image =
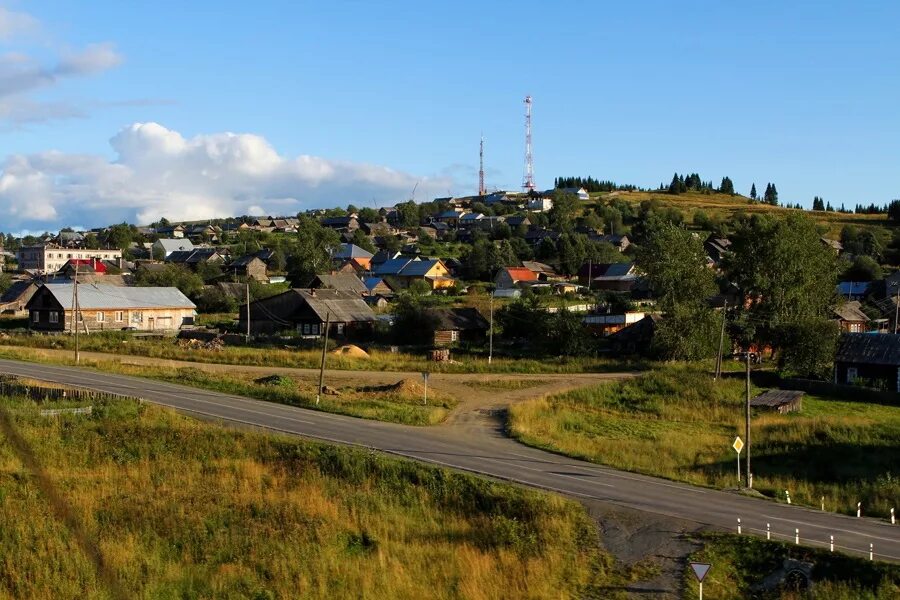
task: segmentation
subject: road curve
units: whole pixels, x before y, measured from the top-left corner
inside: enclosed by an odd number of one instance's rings
[[[54,366],[0,359],[0,372],[97,390],[140,397],[147,401],[202,416],[338,443],[364,446],[408,458],[480,474],[561,493],[577,498],[611,503],[638,510],[691,521],[725,531],[735,531],[740,517],[744,533],[765,536],[768,523],[773,539],[794,541],[797,529],[801,543],[826,548],[832,535],[837,550],[868,556],[871,543],[876,559],[900,562],[900,526],[878,519],[850,517],[634,474],[565,457],[522,445],[487,426],[481,435],[460,435],[451,428],[419,428],[342,416],[128,376],[109,374],[73,367]]]

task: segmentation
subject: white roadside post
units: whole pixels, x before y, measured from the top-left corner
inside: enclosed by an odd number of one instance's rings
[[[421,373],[423,378],[424,384],[424,405],[428,406],[427,405],[428,382],[429,378],[429,372],[425,371]]]
[[[770,523],[767,523],[766,525],[767,529],[766,530],[767,540],[771,540],[771,534],[770,527]]]
[[[699,584],[699,600],[703,600],[703,581],[711,567],[711,565],[707,563],[697,563],[693,562],[689,564]]]
[[[896,509],[892,508],[890,510],[890,517],[891,523],[892,525],[896,523],[895,518],[895,510]]]
[[[834,552],[834,536],[832,535],[830,535],[830,542],[829,546],[830,548],[830,552]]]
[[[740,487],[741,480],[740,459],[740,455],[742,450],[744,446],[744,443],[738,435],[734,441],[732,445],[733,449],[736,451],[737,459],[737,466],[738,486]]]
[[[785,490],[785,492],[786,500],[787,504],[791,504],[791,502],[790,495],[788,490]]]
[[[797,528],[795,528],[795,544],[798,545],[799,545],[799,529]]]
[[[873,545],[874,544],[870,543],[869,554],[869,560],[872,561],[874,557]]]
[[[860,518],[861,516],[861,502],[858,502],[857,505],[857,518]]]
[[[740,520],[740,518],[737,518],[737,533],[739,536],[742,532],[741,518]]]
[[[825,497],[823,496],[821,496],[821,510],[824,511],[825,511]]]

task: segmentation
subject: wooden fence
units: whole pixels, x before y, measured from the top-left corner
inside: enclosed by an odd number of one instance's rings
[[[127,399],[141,401],[141,399],[120,394],[100,392],[81,388],[69,387],[49,387],[34,383],[26,383],[14,377],[0,378],[0,395],[7,396],[25,397],[37,401],[56,401],[65,400],[80,401],[89,400],[94,401]]]

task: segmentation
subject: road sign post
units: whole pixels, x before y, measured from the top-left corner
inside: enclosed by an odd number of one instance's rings
[[[429,381],[429,372],[425,371],[426,372],[422,372],[422,375],[424,383],[424,405],[428,406],[427,405],[428,379]]]
[[[744,444],[739,436],[735,438],[732,446],[736,452],[737,458],[737,472],[739,487],[741,480],[740,459],[740,455],[743,448]]]
[[[711,565],[707,563],[701,563],[691,562],[690,566],[699,584],[699,600],[703,600],[703,581],[711,567]]]

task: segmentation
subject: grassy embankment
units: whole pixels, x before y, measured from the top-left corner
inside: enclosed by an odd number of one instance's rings
[[[762,600],[894,600],[900,596],[900,567],[886,563],[870,562],[864,559],[782,543],[732,535],[708,534],[701,538],[703,548],[690,557],[692,561],[705,562],[713,565],[704,582],[704,599],[709,600],[742,600],[746,598],[758,598]],[[815,564],[812,573],[813,585],[810,590],[803,592],[787,589],[764,592],[754,589],[765,577],[783,567],[785,558]],[[684,575],[686,599],[696,600],[698,587],[693,573],[688,568]]]
[[[744,381],[735,377],[713,382],[706,372],[690,367],[668,367],[633,380],[590,387],[511,406],[509,426],[512,435],[526,443],[623,469],[711,487],[736,487],[735,453],[730,446],[736,434],[743,436]],[[857,501],[862,501],[867,515],[886,516],[900,499],[900,407],[805,396],[800,414],[755,413],[752,424],[754,487],[763,494],[783,500],[784,490],[789,490],[793,502],[818,507],[823,495],[827,510],[854,514]]]
[[[79,365],[105,372],[146,378],[279,403],[364,418],[411,425],[434,425],[444,420],[458,400],[445,393],[429,389],[428,405],[423,404],[424,394],[417,382],[403,380],[394,385],[371,386],[361,385],[345,385],[336,387],[337,394],[323,393],[318,405],[314,404],[318,385],[317,377],[297,378],[277,375],[266,376],[237,369],[213,372],[191,367],[177,368],[158,366],[125,364],[114,361],[99,361],[82,359]],[[41,355],[41,350],[0,348],[0,358],[12,358],[50,364],[75,365],[73,358]]]
[[[40,417],[34,402],[0,398],[0,496],[4,500],[0,518],[0,598],[136,598],[292,598],[296,597],[473,598],[563,598],[594,594],[602,587],[621,585],[623,575],[614,573],[611,559],[598,548],[594,526],[580,506],[567,499],[362,451],[299,441],[279,436],[239,432],[184,417],[162,408],[129,401],[95,402],[92,416]]]
[[[373,349],[367,358],[357,358],[341,355],[328,355],[328,368],[336,370],[358,370],[420,372],[425,371],[451,373],[518,373],[531,374],[554,373],[606,372],[638,368],[640,363],[592,357],[566,357],[539,359],[517,359],[494,357],[491,364],[483,357],[453,353],[451,362],[435,362],[427,360],[423,354],[396,353]],[[125,332],[104,332],[80,337],[81,350],[86,351],[208,363],[297,368],[320,368],[321,349],[287,349],[280,347],[248,347],[230,346],[217,350],[181,347],[172,339],[142,339]],[[75,342],[70,335],[50,336],[12,335],[0,340],[2,346],[72,350]]]
[[[673,195],[663,192],[623,192],[599,193],[591,196],[593,201],[600,200],[606,202],[617,198],[636,205],[644,201],[658,201],[662,206],[676,208],[684,214],[686,222],[691,223],[695,212],[701,211],[713,218],[727,219],[739,211],[749,214],[785,214],[796,209],[772,206],[761,202],[750,203],[749,198],[739,195],[732,196],[718,193],[706,194],[695,192]],[[818,211],[804,211],[815,221],[827,229],[826,235],[833,239],[838,239],[842,228],[846,225],[851,225],[864,228],[889,226],[885,215],[852,214]]]

